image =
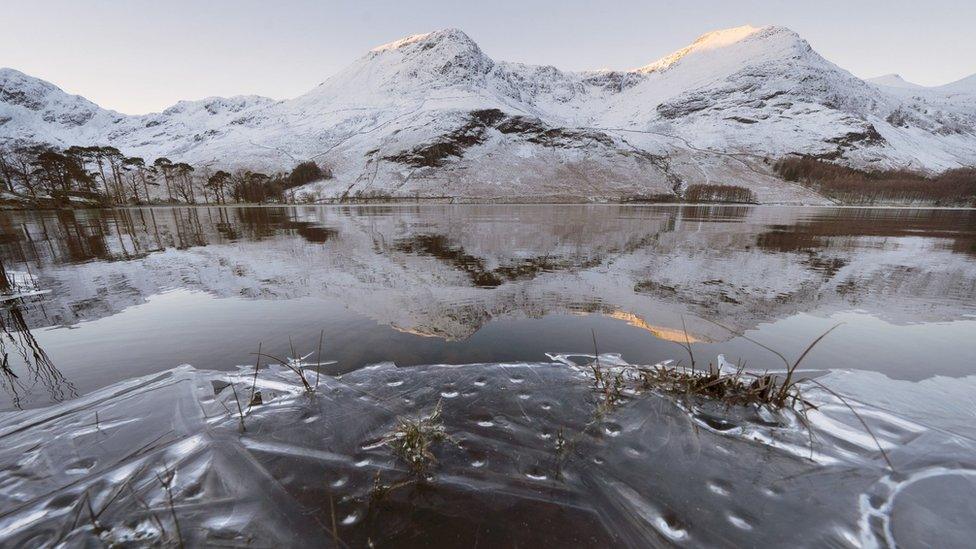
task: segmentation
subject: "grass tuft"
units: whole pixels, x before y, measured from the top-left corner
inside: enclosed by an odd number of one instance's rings
[[[594,379],[594,385],[602,397],[595,413],[599,416],[612,412],[623,398],[623,391],[625,387],[624,378],[622,373],[618,371],[613,371],[603,368],[600,362],[595,332],[596,331],[591,329],[594,351],[594,360],[589,366]]]
[[[759,374],[745,371],[744,366],[739,366],[735,372],[725,373],[710,364],[707,370],[696,370],[694,357],[683,316],[682,324],[685,335],[685,343],[681,344],[691,358],[691,370],[678,365],[662,364],[652,367],[636,367],[639,386],[643,389],[658,389],[669,393],[706,398],[723,402],[728,405],[749,406],[762,406],[775,410],[787,408],[797,411],[799,405],[804,409],[816,408],[803,398],[799,385],[802,380],[796,378],[794,374],[802,361],[820,341],[841,324],[834,325],[812,341],[792,364],[780,353],[747,337],[742,337],[772,352],[782,359],[786,367],[785,375],[765,373]]]
[[[723,373],[710,365],[708,370],[691,370],[678,365],[659,364],[653,367],[637,367],[637,378],[640,389],[656,389],[676,395],[695,396],[719,401],[731,406],[765,406],[772,409],[795,408],[797,403],[804,402],[796,383],[772,374],[759,374],[747,373],[741,368],[733,373]]]
[[[685,343],[679,343],[691,357],[692,368],[688,369],[679,365],[661,364],[651,367],[627,367],[635,384],[634,390],[657,390],[686,397],[698,397],[720,402],[730,406],[748,406],[763,407],[776,411],[787,409],[797,414],[801,422],[810,429],[806,417],[807,411],[817,409],[815,405],[802,397],[801,384],[806,382],[814,384],[840,400],[854,415],[875,443],[888,466],[894,471],[894,466],[877,438],[865,421],[844,397],[816,380],[808,378],[797,378],[795,374],[803,359],[829,334],[843,323],[839,323],[831,327],[812,341],[792,364],[783,354],[744,335],[739,336],[777,355],[786,365],[785,375],[766,373],[759,374],[746,371],[742,364],[733,372],[724,372],[710,364],[707,370],[696,370],[690,339],[685,328]],[[732,332],[730,328],[710,320],[708,321]],[[607,376],[606,372],[601,372],[602,378]]]
[[[405,418],[398,418],[396,428],[384,438],[384,444],[390,448],[394,454],[406,463],[414,474],[425,477],[429,474],[430,469],[437,461],[431,449],[434,444],[448,439],[445,429],[441,420],[442,408],[440,400],[428,416],[417,419]]]

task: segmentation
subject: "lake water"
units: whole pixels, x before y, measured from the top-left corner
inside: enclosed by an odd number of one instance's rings
[[[970,210],[863,209],[699,206],[595,206],[370,205],[342,207],[156,208],[91,211],[12,212],[0,214],[0,255],[7,270],[31,274],[42,294],[4,303],[5,350],[20,381],[0,395],[0,409],[39,406],[124,379],[187,364],[206,369],[229,369],[254,362],[257,349],[281,357],[317,351],[319,335],[324,330],[324,354],[337,362],[333,372],[347,372],[389,360],[399,365],[543,360],[546,352],[592,352],[594,346],[640,364],[688,357],[680,345],[688,335],[698,362],[713,361],[720,352],[757,370],[781,367],[778,357],[743,338],[743,334],[792,358],[833,324],[843,323],[804,360],[808,369],[868,369],[902,380],[976,375],[976,214]],[[23,343],[26,331],[48,358],[41,367]]]
[[[0,259],[17,293],[2,300],[0,388],[0,546],[188,545],[281,546],[656,546],[969,547],[976,532],[976,361],[976,210],[847,209],[728,206],[508,206],[427,204],[314,207],[145,208],[96,211],[7,212],[0,215]],[[785,409],[730,405],[640,380],[661,361],[778,371],[833,328],[802,360],[798,400]],[[433,442],[422,474],[396,449],[406,418],[424,418],[446,434]],[[296,368],[263,364],[255,371],[258,350]]]

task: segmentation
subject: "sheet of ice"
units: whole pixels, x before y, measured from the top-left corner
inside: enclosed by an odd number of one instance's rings
[[[303,546],[308,545],[459,545],[636,546],[676,544],[690,546],[920,546],[939,538],[942,548],[976,533],[972,523],[958,520],[974,500],[974,439],[853,398],[847,401],[858,415],[832,394],[810,385],[804,395],[819,408],[808,416],[809,432],[795,416],[628,391],[621,405],[601,415],[585,355],[552,355],[553,362],[400,368],[382,363],[337,378],[304,370],[316,391],[310,395],[294,373],[281,367],[218,373],[185,366],[156,375],[131,380],[49,408],[0,414],[0,546],[83,546],[100,542],[173,543],[180,538],[189,545]],[[381,442],[400,417],[421,417],[440,403],[449,440],[434,447],[433,479],[419,482]],[[601,355],[601,366],[610,370],[630,368],[616,355]],[[887,398],[886,381],[874,378],[871,398]],[[895,469],[891,471],[876,445],[884,447]],[[858,416],[869,425],[878,442],[866,435]],[[935,504],[927,513],[903,512]],[[932,498],[937,487],[948,499]]]

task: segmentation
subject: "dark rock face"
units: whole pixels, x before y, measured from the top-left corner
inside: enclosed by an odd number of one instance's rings
[[[468,148],[483,143],[488,139],[489,131],[495,130],[503,134],[521,137],[527,142],[551,147],[566,148],[582,147],[596,143],[608,147],[614,146],[614,141],[609,135],[598,131],[550,127],[538,118],[519,115],[508,115],[498,109],[483,109],[469,112],[465,123],[453,131],[443,134],[436,140],[384,158],[384,159],[409,165],[415,167],[441,167],[452,157],[461,159]]]
[[[0,102],[21,106],[30,110],[40,110],[44,105],[36,98],[22,90],[9,88],[0,88]]]
[[[873,125],[867,124],[865,130],[861,132],[850,132],[838,137],[832,138],[827,140],[828,143],[836,144],[843,148],[855,145],[876,145],[885,144],[885,140]]]

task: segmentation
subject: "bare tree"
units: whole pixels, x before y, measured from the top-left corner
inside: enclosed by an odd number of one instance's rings
[[[174,199],[173,190],[171,182],[173,164],[172,161],[165,157],[161,157],[154,160],[154,165],[163,178],[168,199],[171,203]]]
[[[186,203],[191,204],[195,203],[194,186],[194,181],[193,174],[194,168],[188,164],[184,163],[178,163],[172,165],[171,171],[173,178],[175,188],[178,194],[183,198]]]
[[[5,147],[0,147],[0,183],[2,183],[5,189],[12,193],[16,193],[14,183],[17,174],[15,166],[12,152]]]
[[[217,204],[226,203],[225,192],[226,187],[233,177],[226,171],[219,170],[207,179],[206,186],[211,189],[214,194]]]

